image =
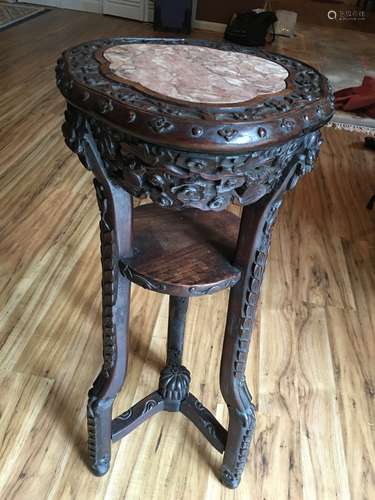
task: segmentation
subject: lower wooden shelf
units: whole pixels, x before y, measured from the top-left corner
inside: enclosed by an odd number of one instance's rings
[[[240,278],[240,271],[231,265],[237,241],[240,219],[235,215],[227,211],[217,212],[205,212],[195,209],[188,209],[181,211],[161,208],[153,204],[139,206],[134,209],[134,256],[120,263],[121,272],[133,282],[145,288],[162,293],[179,296],[194,296],[214,293],[222,289],[233,286]]]

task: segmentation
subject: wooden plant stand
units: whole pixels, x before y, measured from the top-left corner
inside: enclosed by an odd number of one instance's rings
[[[122,438],[151,416],[161,411],[182,411],[224,457],[221,473],[222,482],[231,489],[238,486],[248,455],[255,424],[255,408],[245,380],[245,369],[258,298],[270,243],[272,228],[285,193],[294,187],[301,176],[311,170],[321,142],[319,130],[333,114],[333,97],[326,79],[315,70],[298,61],[264,51],[220,43],[178,39],[136,39],[120,38],[90,42],[66,51],[57,65],[57,83],[68,104],[63,130],[67,144],[79,157],[84,166],[92,171],[101,217],[103,366],[89,393],[88,410],[88,432],[90,467],[95,474],[104,475],[110,466],[111,442]],[[216,49],[234,57],[252,55],[280,66],[288,71],[284,89],[277,92],[260,94],[242,103],[198,103],[163,95],[112,73],[104,52],[110,47],[139,44]],[[153,291],[170,295],[166,367],[161,371],[158,389],[112,420],[113,402],[124,381],[127,367],[127,341],[131,282]],[[229,410],[229,426],[226,430],[189,390],[190,372],[182,364],[185,321],[189,297],[215,293],[229,287],[230,293],[220,372],[220,388]],[[154,203],[132,208],[132,196],[149,196]],[[241,218],[224,210],[232,201],[244,206]]]

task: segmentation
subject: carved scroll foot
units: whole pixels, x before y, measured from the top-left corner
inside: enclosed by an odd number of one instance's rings
[[[94,184],[101,216],[100,223],[101,254],[102,268],[102,323],[103,345],[103,364],[101,370],[90,391],[87,410],[89,459],[91,470],[97,475],[101,476],[107,472],[110,464],[112,429],[112,408],[115,397],[123,385],[127,369],[127,344],[130,297],[130,281],[119,272],[119,259],[131,256],[132,250],[132,204],[131,197],[108,176],[105,165],[99,153],[89,126],[86,122],[81,147],[81,155],[85,164],[95,175]]]
[[[110,465],[111,449],[111,434],[112,412],[113,399],[96,399],[92,389],[89,393],[89,399],[87,407],[88,440],[89,458],[89,464],[92,471],[96,476],[103,476],[108,470]]]
[[[225,486],[232,488],[236,488],[240,482],[242,473],[246,464],[248,457],[252,438],[255,427],[255,406],[250,402],[246,412],[241,412],[236,409],[229,411],[230,416],[227,441],[221,473],[221,480]]]

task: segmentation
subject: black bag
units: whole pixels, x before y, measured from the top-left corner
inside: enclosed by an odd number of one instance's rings
[[[274,24],[277,20],[275,13],[271,11],[267,11],[258,13],[251,11],[247,13],[236,14],[226,28],[224,38],[229,41],[243,45],[250,46],[264,46],[266,42],[266,39],[270,26]],[[272,37],[270,41],[274,41],[274,33]]]

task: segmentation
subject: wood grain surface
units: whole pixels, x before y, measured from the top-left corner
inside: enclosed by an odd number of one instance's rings
[[[119,19],[58,10],[0,33],[0,109],[0,201],[1,205],[0,248],[0,499],[165,499],[327,500],[336,499],[371,500],[375,490],[375,396],[375,214],[364,207],[375,190],[374,152],[364,150],[360,135],[327,129],[317,168],[287,197],[276,225],[248,367],[248,379],[258,410],[258,422],[250,460],[238,491],[228,491],[215,477],[222,458],[182,414],[159,413],[113,447],[112,468],[104,478],[95,478],[86,467],[86,393],[101,363],[99,217],[90,176],[64,144],[60,130],[65,104],[54,84],[54,63],[64,47],[102,36],[152,34],[151,26]],[[132,286],[129,375],[114,409],[117,414],[155,389],[165,357],[169,297]],[[227,290],[211,296],[191,299],[188,314],[184,363],[192,372],[191,390],[226,426],[228,413],[219,392],[219,364],[227,302]],[[283,44],[283,51],[314,64],[314,44],[298,39]],[[217,35],[195,32],[198,39]]]
[[[153,203],[139,206],[135,209],[133,218],[134,234],[133,246],[134,256],[123,261],[121,266],[132,281],[148,289],[179,296],[202,295],[232,286],[240,279],[240,271],[230,264],[234,259],[240,221],[239,217],[227,211],[219,212],[206,212],[196,209],[181,211],[162,208]]]

